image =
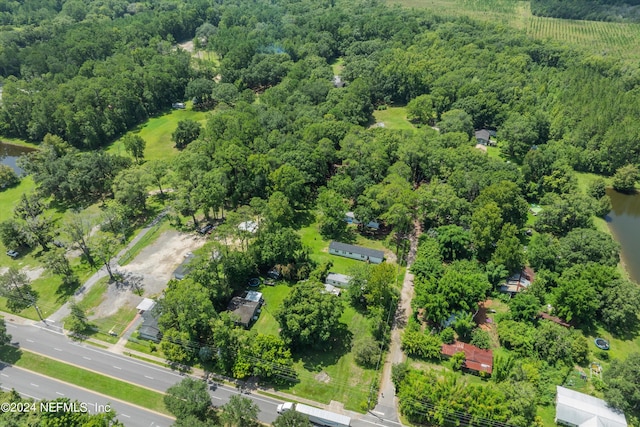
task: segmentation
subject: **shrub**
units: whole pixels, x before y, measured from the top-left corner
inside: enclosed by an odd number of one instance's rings
[[[479,348],[484,349],[489,349],[491,344],[491,339],[489,333],[479,328],[475,328],[472,333],[471,344]]]
[[[450,327],[447,327],[440,332],[440,337],[443,343],[448,344],[452,344],[455,340],[455,334],[454,330]]]
[[[354,360],[360,365],[364,367],[374,367],[380,356],[380,346],[371,336],[365,336],[365,337],[358,339],[354,344],[352,349],[354,353]]]

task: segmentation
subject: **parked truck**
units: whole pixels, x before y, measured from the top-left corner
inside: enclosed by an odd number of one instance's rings
[[[299,403],[287,402],[277,405],[277,412],[281,414],[289,410],[293,410],[299,413],[306,415],[311,423],[327,427],[350,427],[351,418],[347,416],[320,409]]]

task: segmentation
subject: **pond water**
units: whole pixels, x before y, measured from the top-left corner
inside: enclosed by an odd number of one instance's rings
[[[640,194],[633,194],[629,195],[620,193],[608,188],[607,193],[611,197],[612,206],[612,210],[606,217],[610,229],[621,246],[621,256],[626,268],[633,281],[640,283]]]
[[[21,174],[22,170],[17,165],[17,159],[21,156],[27,153],[34,151],[34,149],[15,145],[7,144],[0,142],[0,164],[7,165],[13,168],[16,173]]]

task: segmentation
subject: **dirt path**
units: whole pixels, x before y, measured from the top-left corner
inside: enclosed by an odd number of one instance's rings
[[[401,339],[402,333],[411,313],[411,302],[414,295],[413,282],[414,276],[410,272],[410,267],[414,260],[417,251],[418,237],[421,233],[421,224],[415,220],[413,233],[409,236],[410,244],[410,249],[407,258],[407,271],[405,275],[401,292],[400,298],[392,326],[390,348],[385,362],[383,366],[378,400],[377,404],[372,412],[376,415],[383,417],[388,420],[394,421],[398,421],[397,407],[395,397],[395,387],[391,379],[391,373],[393,364],[402,363],[406,358],[401,347]]]

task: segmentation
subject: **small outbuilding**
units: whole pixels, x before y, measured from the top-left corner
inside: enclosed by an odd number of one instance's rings
[[[345,216],[344,221],[348,223],[349,224],[360,225],[361,223],[359,220],[355,218],[355,213],[350,211],[345,214]],[[378,230],[380,227],[380,223],[376,221],[369,221],[366,225],[367,228],[374,230]]]
[[[487,146],[495,146],[496,142],[490,138],[495,135],[495,132],[485,129],[481,129],[476,131],[475,132],[475,137],[478,144],[481,144]]]
[[[332,295],[340,296],[341,292],[341,289],[332,285],[328,284],[324,284],[324,291],[327,293],[334,294]]]
[[[341,256],[358,260],[372,262],[370,263],[377,264],[382,263],[384,259],[384,252],[382,251],[339,242],[332,241],[329,246],[329,253],[335,255]]]
[[[572,427],[627,427],[627,422],[624,413],[616,410],[608,406],[604,400],[557,385],[556,406],[556,412],[555,423]]]
[[[257,232],[258,228],[258,223],[254,221],[244,221],[239,224],[238,227],[239,230],[254,234]]]
[[[513,275],[507,279],[507,281],[500,286],[499,290],[504,293],[508,293],[512,296],[528,288],[531,284],[535,278],[535,274],[533,270],[529,267],[525,267],[522,271]]]
[[[154,305],[151,309],[147,310],[142,313],[143,322],[138,331],[138,335],[140,339],[148,340],[157,343],[162,339],[162,334],[159,328],[158,324],[158,320],[160,316],[158,305]]]
[[[330,272],[327,276],[325,280],[325,284],[326,284],[343,288],[348,287],[352,277],[344,274]]]
[[[141,314],[152,309],[156,304],[154,300],[148,298],[144,298],[138,305],[136,308]]]
[[[189,252],[185,257],[185,258],[175,271],[173,275],[176,280],[180,280],[184,279],[190,270],[189,266],[195,257],[193,253]]]

